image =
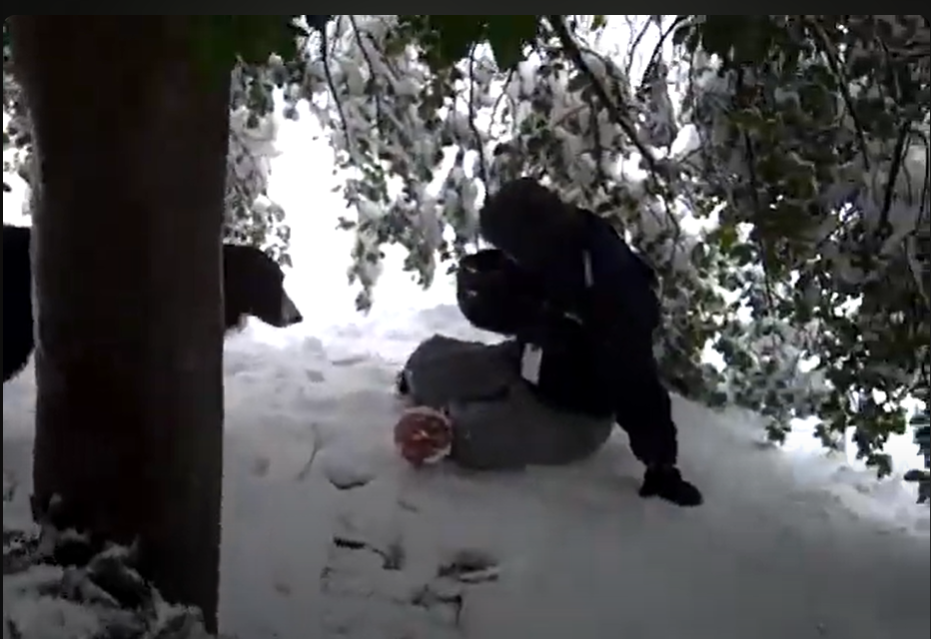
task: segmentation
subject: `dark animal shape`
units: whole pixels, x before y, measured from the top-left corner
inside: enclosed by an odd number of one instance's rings
[[[292,299],[286,293],[284,287],[284,273],[275,261],[260,249],[250,246],[243,245],[223,244],[225,326],[228,331],[242,325],[245,316],[253,316],[272,326],[281,328],[300,323],[303,318]]]
[[[286,293],[283,285],[284,275],[279,265],[261,250],[250,246],[223,244],[225,323],[226,332],[241,327],[245,316],[251,315],[275,327],[284,327],[301,322],[302,317],[295,304]],[[26,364],[34,349],[33,316],[31,285],[30,239],[32,231],[27,227],[20,227],[4,224],[3,240],[3,355],[4,383],[17,374]]]
[[[3,237],[3,377],[4,383],[21,370],[27,363],[34,346],[32,300],[31,296],[30,229],[4,224]]]

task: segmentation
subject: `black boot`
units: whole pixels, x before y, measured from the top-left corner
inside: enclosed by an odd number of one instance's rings
[[[703,496],[696,486],[683,479],[679,470],[673,466],[658,466],[647,468],[644,476],[644,480],[639,492],[640,496],[645,498],[656,496],[682,507],[691,507],[700,505],[703,501]]]

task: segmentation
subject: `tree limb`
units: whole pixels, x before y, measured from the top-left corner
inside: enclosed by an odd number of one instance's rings
[[[657,188],[657,194],[661,199],[666,209],[666,216],[674,229],[672,253],[668,263],[668,270],[672,269],[676,250],[681,236],[681,226],[672,211],[658,177],[663,171],[651,152],[639,138],[633,125],[609,96],[603,85],[586,62],[577,44],[571,35],[561,15],[549,15],[547,17],[563,48],[581,72],[588,77],[596,94],[612,118],[634,145],[648,166],[650,178]]]
[[[354,145],[350,139],[348,123],[340,101],[329,65],[329,53],[327,49],[327,40],[326,29],[320,31],[321,36],[320,45],[320,52],[325,75],[327,83],[336,106],[337,111],[343,127],[343,133],[347,151],[354,161],[358,160]]]
[[[630,77],[632,70],[634,58],[634,54],[644,36],[649,29],[652,23],[652,19],[648,19],[630,45],[627,52],[628,58],[625,70],[625,74]],[[631,22],[628,16],[629,26],[632,32],[634,26]]]
[[[577,66],[591,81],[595,92],[601,102],[637,149],[648,165],[651,171],[657,174],[661,173],[661,169],[652,154],[639,138],[632,124],[608,95],[603,85],[585,61],[581,51],[569,32],[561,15],[549,15],[548,19],[565,51]]]
[[[369,68],[370,77],[370,81],[373,85],[376,84],[376,72],[371,58],[363,42],[360,31],[354,17],[350,14],[348,17],[353,30],[356,42]],[[383,120],[383,111],[380,92],[377,88],[374,94],[376,109],[376,128],[381,134],[381,124]]]
[[[833,72],[837,79],[838,89],[854,123],[855,133],[864,161],[864,166],[868,172],[871,167],[863,127],[859,120],[849,88],[850,84],[842,68],[839,56],[823,27],[818,22],[812,21],[810,23],[821,44]]]

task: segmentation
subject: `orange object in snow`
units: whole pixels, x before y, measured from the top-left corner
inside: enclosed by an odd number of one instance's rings
[[[452,423],[448,416],[441,411],[425,406],[415,406],[404,411],[394,428],[394,441],[402,457],[416,467],[439,461],[450,452],[452,441]]]

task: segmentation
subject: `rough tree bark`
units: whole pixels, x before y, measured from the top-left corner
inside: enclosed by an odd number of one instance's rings
[[[206,70],[193,50],[194,28],[191,16],[13,16],[13,55],[33,119],[39,179],[34,223],[33,257],[38,316],[36,371],[38,388],[34,469],[34,515],[41,516],[53,495],[59,495],[64,520],[122,541],[140,540],[140,566],[168,599],[202,607],[209,630],[215,632],[218,591],[223,418],[222,361],[221,235],[228,135],[228,72]]]

